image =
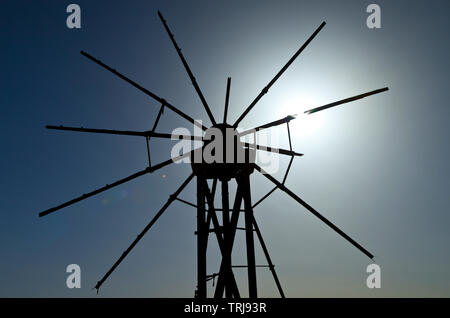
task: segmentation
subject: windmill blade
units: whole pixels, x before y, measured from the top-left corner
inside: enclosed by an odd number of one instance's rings
[[[292,63],[309,44],[325,25],[327,23],[323,22],[308,39],[291,58],[267,85],[268,86],[264,87],[260,93],[250,105],[246,109],[238,119],[232,126],[236,128],[238,125],[263,96],[267,93],[270,88],[286,70]]]
[[[188,140],[203,141],[203,137],[199,136],[183,135],[179,135],[164,133],[159,133],[152,131],[125,131],[119,130],[97,129],[87,128],[79,127],[81,128],[76,127],[56,126],[47,125],[46,128],[48,129],[70,131],[85,132],[92,133],[111,134],[118,135],[139,136],[160,138],[169,139],[183,139]]]
[[[214,126],[215,124],[216,126],[216,122],[213,115],[212,114],[209,106],[191,70],[180,49],[175,40],[174,36],[171,32],[167,24],[160,11],[158,11],[158,15],[162,22],[179,56],[190,79],[207,113],[209,118]]]
[[[254,133],[261,130],[287,123],[296,118],[296,115],[289,115],[286,117],[269,123],[250,129],[249,129],[239,133],[238,136],[241,137],[250,134]]]
[[[244,142],[244,146],[249,148],[254,149],[261,150],[269,152],[292,156],[303,156],[303,154],[292,151],[279,148],[264,146],[261,145]]]
[[[190,155],[192,151],[191,151],[172,159],[170,159],[151,167],[148,167],[129,176],[102,187],[88,193],[82,195],[76,198],[59,205],[46,210],[39,213],[39,217],[42,217],[78,202],[88,198],[129,181],[139,177],[148,173],[151,173],[172,163],[182,159]]]
[[[125,131],[113,130],[101,129],[83,128],[60,126],[49,126],[49,125],[45,127],[49,129],[71,131],[83,132],[96,133],[109,134],[122,135],[141,136],[161,138],[174,140],[175,139],[182,139],[196,141],[204,141],[203,137],[199,136],[183,135],[174,135],[166,133],[158,133],[150,131],[145,131],[141,132],[135,131]],[[253,144],[245,142],[243,143],[246,147],[286,155],[295,156],[303,156],[303,154],[294,152],[289,150],[282,149]]]
[[[139,136],[147,136],[149,135],[145,133],[147,132],[131,131],[114,130],[102,129],[96,129],[80,127],[81,128],[75,127],[57,126],[47,125],[46,128],[48,129],[57,130],[70,131],[85,132],[92,133],[111,134],[118,135]]]
[[[338,101],[318,107],[308,110],[303,113],[308,114],[310,114],[323,110],[336,106],[347,103],[355,101],[372,95],[384,92],[389,90],[388,86],[383,88],[379,89],[373,91],[358,95]]]
[[[100,188],[86,194],[84,194],[76,198],[59,205],[46,210],[39,213],[39,217],[42,217],[75,203],[83,200],[100,193],[114,187],[134,179],[150,172],[150,168],[146,168],[125,178],[119,180]]]
[[[164,99],[151,92],[147,89],[138,84],[122,74],[102,62],[102,61],[98,60],[89,54],[81,50],[81,54],[97,64],[101,66],[138,89],[159,102],[173,111],[193,124],[205,130],[208,129],[207,128],[174,106],[169,103]]]
[[[159,218],[176,198],[193,178],[194,174],[192,173],[182,184],[176,191],[175,193],[170,196],[168,200],[141,232],[128,248],[124,252],[109,270],[101,279],[101,280],[96,283],[95,289],[98,291],[101,286],[105,281],[123,260],[136,245],[148,231]]]
[[[303,206],[310,212],[313,214],[344,238],[366,255],[371,259],[373,259],[373,254],[372,254],[341,230],[335,225],[323,216],[289,189],[269,174],[256,164],[254,164],[256,170],[257,170],[261,173],[268,179],[276,185],[279,189],[283,191]]]
[[[147,131],[144,133],[148,134],[149,137],[161,138],[166,139],[176,140],[177,139],[181,140],[182,139],[186,140],[199,141],[204,141],[204,138],[201,136],[183,135],[173,134],[163,133],[159,133],[151,131]]]
[[[275,266],[273,264],[269,254],[260,230],[255,218],[253,214],[252,217],[254,228],[255,231],[259,240],[267,261],[270,270],[272,274],[277,287],[280,294],[281,298],[285,298],[285,295],[280,283],[279,279],[275,270]]]
[[[231,77],[228,77],[227,80],[226,96],[225,101],[224,114],[223,123],[227,124],[227,117],[229,102],[230,89],[231,83]]]

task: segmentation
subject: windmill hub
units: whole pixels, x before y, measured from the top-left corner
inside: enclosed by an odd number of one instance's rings
[[[214,125],[205,131],[205,140],[204,145],[192,153],[191,158],[192,168],[195,175],[208,179],[227,179],[235,178],[241,174],[251,174],[254,169],[252,164],[255,162],[256,154],[256,150],[246,147],[246,144],[240,141],[239,134],[235,128],[228,124],[223,123]]]

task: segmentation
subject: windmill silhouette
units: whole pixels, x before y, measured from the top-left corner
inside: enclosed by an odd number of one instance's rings
[[[124,178],[39,213],[41,217],[49,214],[141,176],[152,173],[175,162],[187,158],[191,160],[192,172],[145,227],[109,270],[96,284],[97,292],[105,281],[173,202],[177,200],[197,209],[197,285],[195,296],[201,298],[207,298],[207,281],[218,279],[214,293],[214,298],[240,298],[241,296],[233,271],[235,267],[247,267],[249,298],[257,298],[256,267],[269,267],[281,297],[285,296],[273,264],[253,213],[254,208],[278,189],[283,191],[345,239],[371,259],[373,255],[284,185],[291,167],[294,157],[303,155],[292,150],[289,122],[296,116],[290,116],[238,133],[238,125],[248,114],[278,79],[309,44],[325,25],[324,21],[257,96],[232,125],[227,123],[231,78],[228,78],[227,83],[223,122],[217,123],[205,98],[195,78],[162,14],[158,11],[159,17],[172,42],[212,124],[211,128],[206,127],[167,101],[82,50],[82,55],[119,77],[160,103],[161,107],[151,130],[145,131],[126,131],[55,126],[45,126],[49,129],[146,137],[146,141],[149,166],[144,169]],[[215,149],[222,151],[222,157],[231,159],[209,162],[202,157],[205,148],[213,141],[202,136],[176,135],[155,132],[165,107],[169,109],[201,129],[206,134],[212,129],[220,131],[223,137],[223,149]],[[151,138],[176,139],[184,139],[194,141],[203,141],[204,145],[152,166],[149,142]],[[282,181],[280,182],[255,163],[255,154],[257,150],[271,152],[291,157]],[[263,146],[256,143],[256,132],[284,124],[286,124],[289,141],[289,150]],[[250,181],[250,176],[255,170],[265,176],[275,187],[256,202],[252,204]],[[207,274],[206,252],[210,233],[216,237],[221,255],[221,263],[218,273]],[[245,230],[247,265],[232,265],[232,253],[237,230]],[[304,111],[306,115],[386,91],[386,87]],[[195,176],[197,181],[197,204],[181,199],[179,195]],[[256,265],[255,258],[254,232],[255,232],[267,261],[267,265]],[[221,184],[221,208],[215,207],[215,198],[218,180]],[[235,180],[237,186],[234,199],[230,200],[229,187],[230,180]],[[255,135],[253,143],[242,142],[240,138],[250,134]],[[241,212],[244,216],[245,227],[237,227]],[[222,214],[222,222],[219,221],[218,212]],[[212,180],[210,186],[207,180]]]

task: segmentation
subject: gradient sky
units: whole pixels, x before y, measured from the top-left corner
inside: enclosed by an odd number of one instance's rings
[[[286,185],[374,254],[382,272],[382,289],[370,290],[365,285],[368,258],[279,190],[254,211],[287,297],[450,297],[450,187],[449,65],[450,47],[448,39],[450,2],[446,1],[377,1],[76,1],[82,9],[82,30],[70,30],[65,27],[67,1],[2,1],[0,5],[1,120],[0,245],[0,297],[97,297],[92,288],[192,170],[188,165],[173,165],[40,219],[38,212],[135,172],[148,165],[144,138],[51,131],[44,129],[46,124],[118,129],[150,130],[159,108],[155,101],[78,54],[83,49],[160,95],[195,118],[209,121],[156,12],[162,10],[217,119],[222,117],[227,76],[232,77],[229,117],[233,122],[323,20],[326,26],[242,123],[243,128],[265,123],[285,115],[389,85],[389,92],[292,121],[293,147],[306,155],[295,160]],[[101,288],[99,297],[193,297],[196,281],[195,210],[176,201]],[[276,287],[267,269],[258,269],[259,296],[278,297]],[[82,289],[70,290],[65,286],[67,264],[78,263],[82,270]],[[382,10],[382,29],[376,30],[366,28],[367,4],[379,3]],[[167,109],[158,131],[170,132],[177,127],[192,127]],[[153,161],[169,159],[171,141],[152,141]],[[257,199],[273,186],[263,176],[253,175],[252,198]],[[217,247],[213,244],[209,256],[209,273],[218,271]],[[233,263],[245,264],[245,251],[238,241]],[[180,196],[194,202],[195,187],[193,182]],[[246,295],[245,270],[236,269],[236,276]],[[265,262],[257,244],[257,264]],[[288,147],[283,129],[281,146]],[[288,160],[282,157],[280,167],[286,167]],[[282,170],[274,176],[282,179]]]

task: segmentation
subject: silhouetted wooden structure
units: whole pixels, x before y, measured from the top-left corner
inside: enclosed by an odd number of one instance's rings
[[[203,136],[175,135],[156,132],[157,125],[165,108],[169,109],[204,131],[208,129],[175,106],[82,50],[81,54],[132,85],[161,104],[160,109],[152,129],[147,131],[126,131],[55,126],[46,126],[51,129],[95,133],[113,134],[146,137],[149,166],[144,169],[124,178],[39,213],[41,217],[146,174],[151,173],[186,157],[191,157],[192,173],[169,198],[165,205],[161,208],[132,243],[96,285],[97,291],[115,269],[172,203],[177,200],[195,208],[197,212],[197,285],[195,296],[199,298],[207,298],[207,281],[218,279],[214,294],[214,298],[241,298],[241,294],[234,276],[233,267],[246,267],[248,272],[248,282],[249,298],[258,297],[256,271],[256,267],[269,267],[281,297],[285,296],[267,248],[253,213],[254,208],[278,189],[282,190],[371,259],[373,255],[285,186],[285,182],[295,156],[303,156],[293,151],[288,123],[296,117],[290,116],[241,132],[237,131],[238,125],[277,80],[308,45],[326,24],[323,22],[274,77],[231,126],[227,121],[231,78],[228,77],[223,122],[217,123],[202,92],[162,14],[157,12],[172,42],[212,124],[212,128],[222,131],[222,135],[227,136],[226,129],[232,130],[232,137],[223,137],[223,158],[227,158],[231,150],[231,163],[224,160],[220,162],[207,162],[203,159],[196,163],[194,159],[197,151],[203,153],[204,149],[211,141],[205,140]],[[181,139],[204,141],[204,146],[154,165],[151,164],[149,142],[150,138]],[[291,157],[282,182],[277,180],[257,165],[254,159],[256,150],[268,151]],[[286,124],[288,134],[290,149],[279,149],[256,144],[256,132],[283,124]],[[255,170],[263,175],[274,184],[274,188],[252,205],[250,176]],[[216,237],[221,255],[221,264],[218,272],[208,274],[206,253],[210,234]],[[232,265],[232,253],[237,229],[245,231],[247,265]],[[349,102],[388,90],[387,87],[308,110],[306,115]],[[180,193],[195,176],[197,181],[197,199],[195,204],[180,198]],[[255,261],[255,249],[254,234],[255,232],[266,258],[267,264],[257,265]],[[215,199],[218,181],[220,185],[221,208],[215,207]],[[229,184],[233,179],[237,185],[235,197],[230,199]],[[254,143],[241,142],[241,137],[250,134],[255,134]],[[246,227],[238,228],[238,220],[242,213]],[[239,151],[243,151],[245,160],[238,162],[237,155]]]

